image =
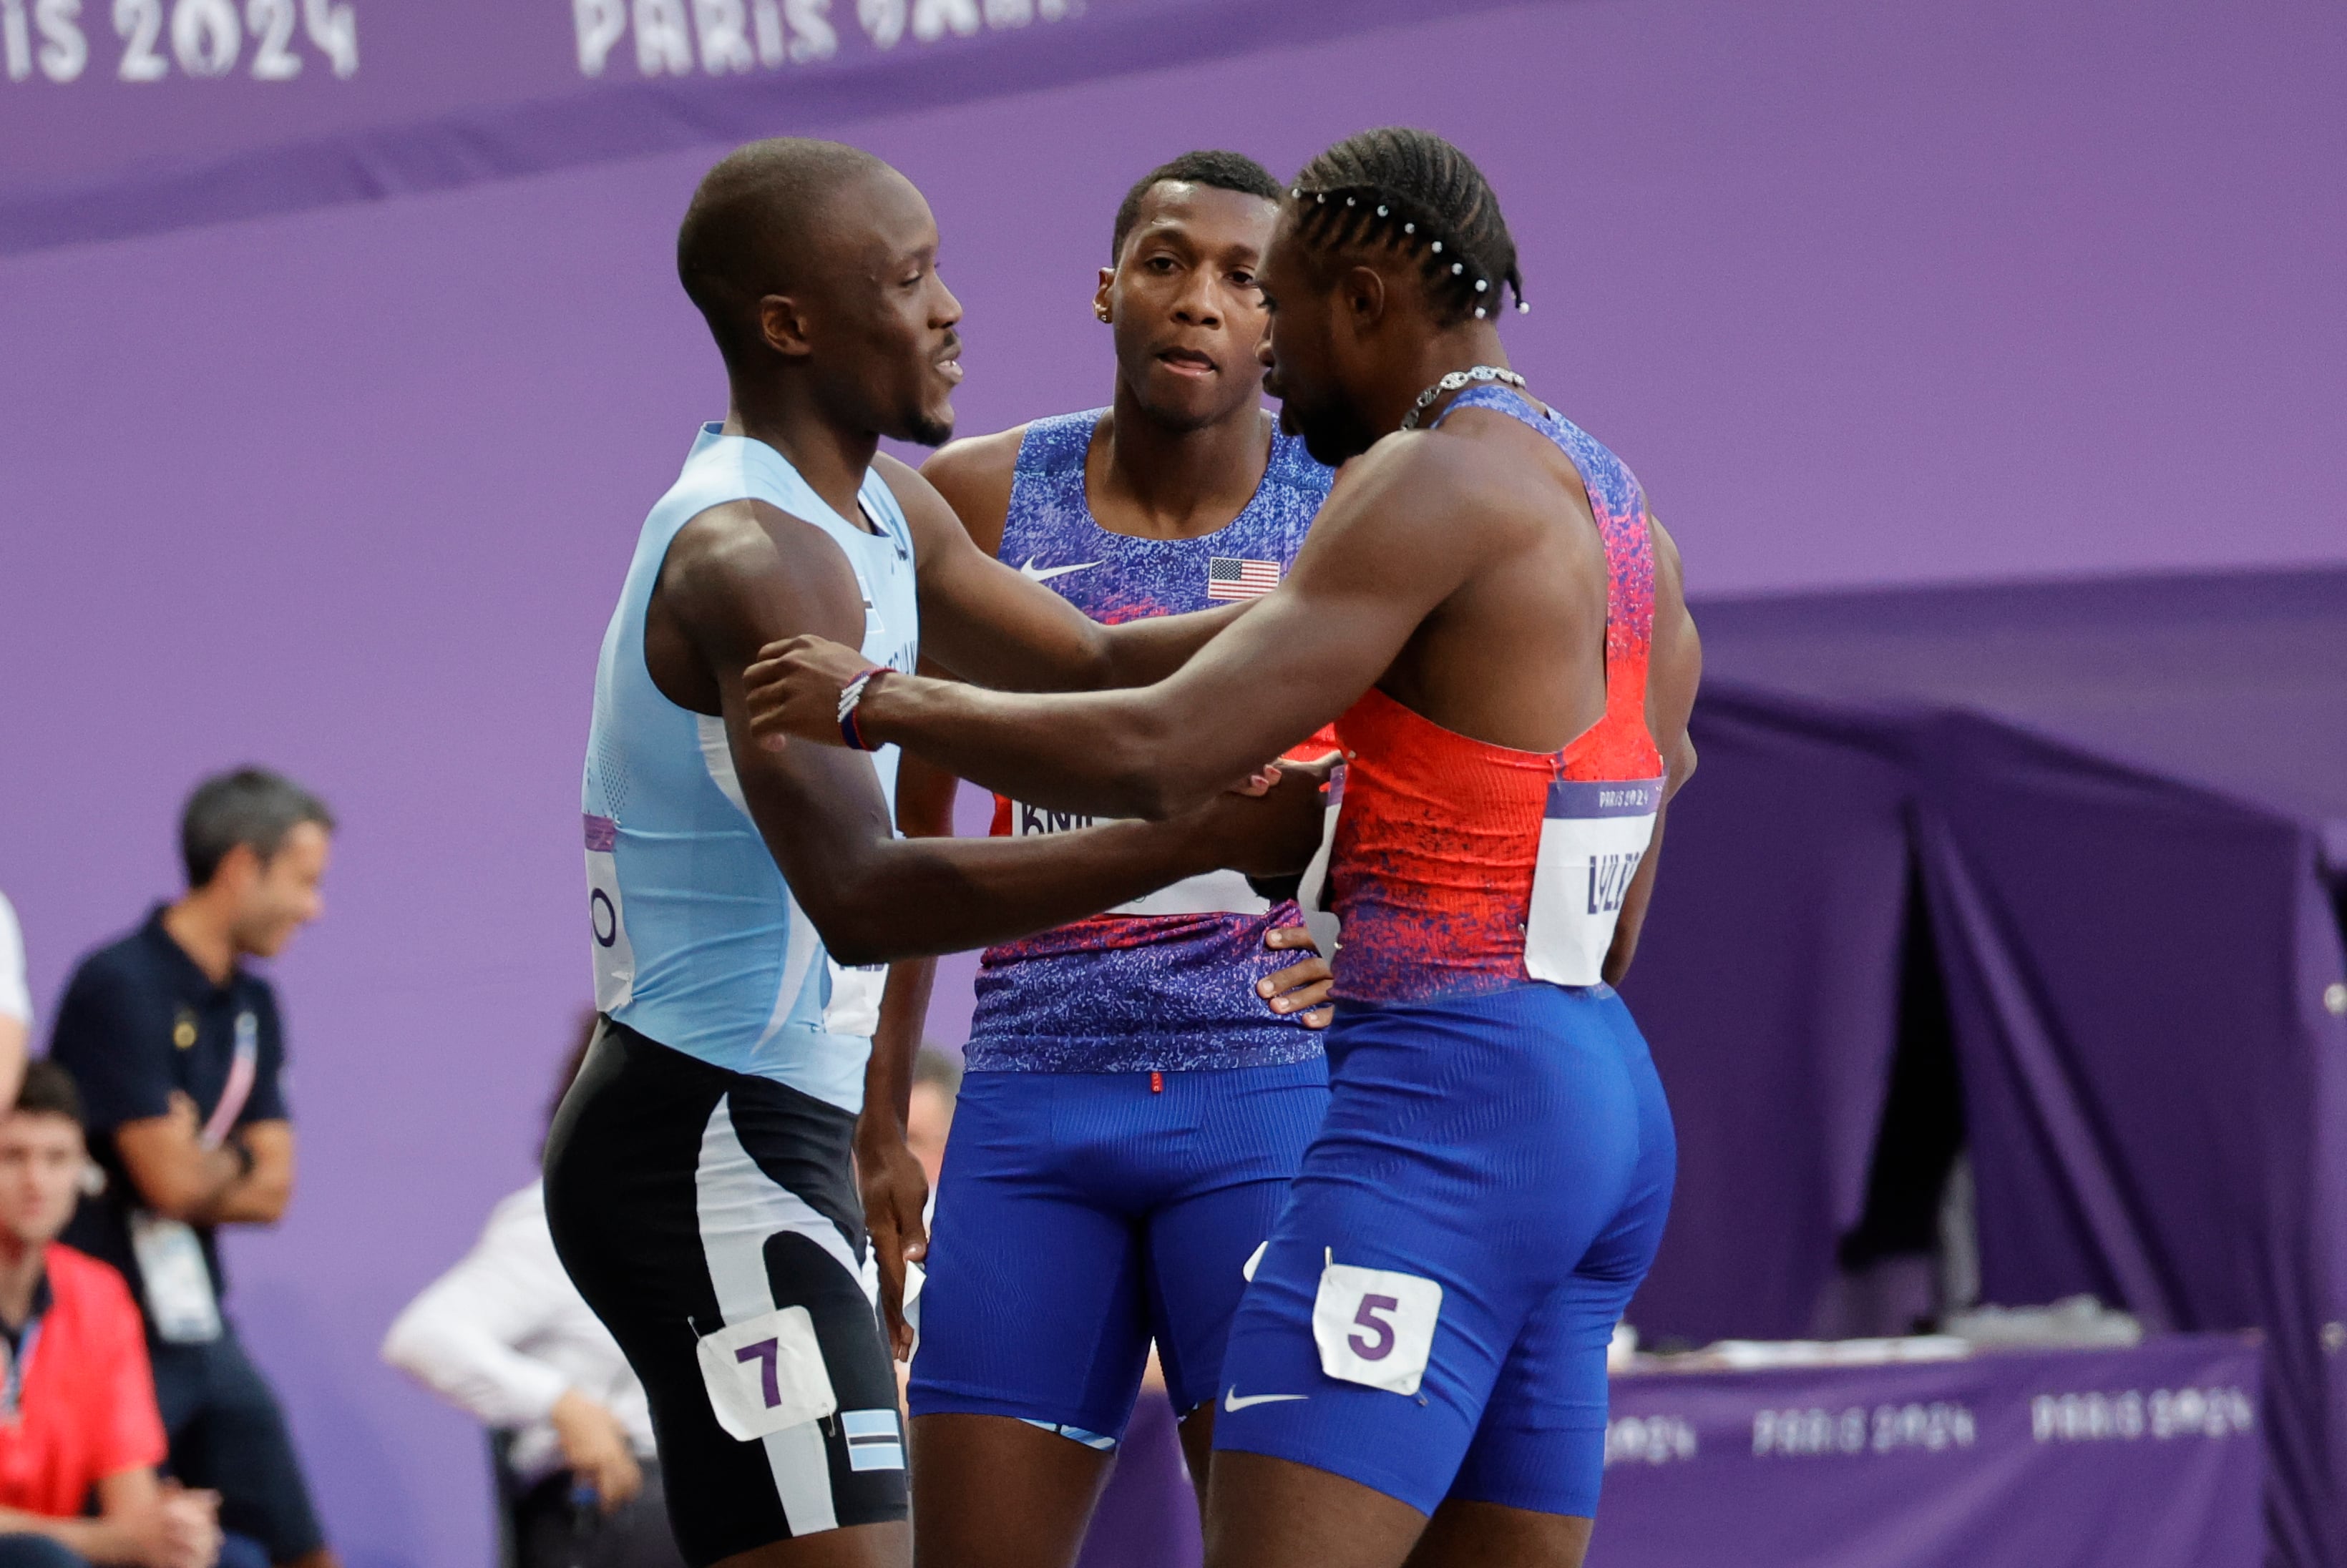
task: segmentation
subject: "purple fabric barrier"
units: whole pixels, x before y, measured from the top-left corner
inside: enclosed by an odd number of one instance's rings
[[[1654,910],[1624,993],[1652,1044],[1680,1132],[1680,1182],[1662,1249],[1631,1318],[1650,1340],[1804,1337],[1834,1266],[1835,1240],[1858,1222],[1895,1042],[1899,949],[1909,882],[1908,775],[1894,738],[1832,712],[1707,693],[1694,723],[1701,780],[1671,805]]]
[[[2347,1032],[2321,1008],[2326,991],[2347,978],[2335,922],[2319,899],[2319,840],[2304,825],[2189,787],[2106,764],[1983,719],[1954,716],[1935,727],[1922,850],[1964,1079],[1986,1296],[2001,1302],[2041,1302],[2083,1290],[2125,1305],[2152,1325],[2188,1329],[2264,1328],[2271,1349],[2276,1548],[2283,1562],[2347,1562],[2342,1407],[2323,1398],[2331,1372],[2322,1336],[2342,1300],[2334,1288],[2347,1194],[2338,1184],[2336,1100]],[[2301,943],[2310,911],[2330,942]]]
[[[1978,710],[2157,773],[2262,803],[2321,828],[2332,845],[2332,869],[2347,871],[2347,571],[2336,567],[1811,594],[1707,602],[1698,609],[1710,669],[1741,685],[1864,706],[1925,703]]]
[[[1630,990],[1672,1090],[1684,1150],[1677,1227],[1630,1318],[1647,1334],[1783,1334],[1792,1300],[1767,1288],[1739,1302],[1739,1283],[1822,1277],[1845,1209],[1822,1204],[1801,1162],[1869,1141],[1879,1111],[1858,1094],[1778,1097],[1777,1079],[1811,1082],[1822,1055],[1854,1072],[1891,1044],[1881,1019],[1834,1002],[1853,985],[1829,933],[1899,919],[1881,871],[1837,907],[1795,900],[1778,921],[1738,919],[1768,904],[1786,866],[1915,856],[1945,985],[1964,1093],[1987,1297],[2018,1306],[2087,1290],[2168,1328],[2263,1330],[2270,1346],[2270,1549],[2282,1563],[2347,1563],[2347,1412],[2337,1364],[2347,1306],[2343,1250],[2347,971],[2332,884],[2347,789],[2332,763],[2347,728],[2347,573],[1928,591],[1709,606],[1702,612],[1715,681],[1696,716],[1706,770],[1667,840],[1656,911]],[[1797,763],[1826,808],[1805,814],[1788,802]],[[1904,798],[1912,851],[1883,843]],[[1761,1247],[1790,1247],[1799,1257],[1758,1258]]]
[[[2241,1568],[2257,1561],[2260,1536],[2260,1351],[2235,1337],[2178,1335],[2125,1350],[2012,1354],[1947,1362],[1841,1369],[1639,1375],[1614,1380],[1606,1481],[1589,1568],[1673,1568],[1732,1563],[1737,1568],[1974,1568],[1986,1563],[2109,1568]]]

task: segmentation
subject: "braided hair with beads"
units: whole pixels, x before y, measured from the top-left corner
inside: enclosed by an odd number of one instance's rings
[[[1463,152],[1434,133],[1407,127],[1384,127],[1360,133],[1327,148],[1302,169],[1288,193],[1299,209],[1297,234],[1317,249],[1383,248],[1415,257],[1440,325],[1496,315],[1503,286],[1514,293],[1518,311],[1527,311],[1514,246],[1495,196],[1481,172]]]

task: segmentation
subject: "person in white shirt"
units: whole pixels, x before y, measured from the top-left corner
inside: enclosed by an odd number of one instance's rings
[[[13,1105],[23,1077],[32,1016],[32,1012],[20,927],[14,911],[5,895],[0,893],[0,1105]]]
[[[497,1202],[472,1251],[416,1297],[392,1323],[382,1356],[491,1429],[513,1433],[505,1461],[520,1492],[516,1524],[520,1568],[683,1568],[666,1519],[646,1396],[615,1341],[581,1298],[557,1257],[546,1219],[542,1182],[534,1182]],[[584,1054],[584,1040],[568,1062],[560,1087],[566,1089]]]

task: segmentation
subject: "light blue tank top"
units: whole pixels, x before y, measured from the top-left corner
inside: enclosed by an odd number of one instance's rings
[[[846,554],[865,599],[864,656],[907,673],[917,662],[917,609],[911,535],[897,501],[876,472],[867,471],[858,496],[876,535],[837,516],[774,447],[707,426],[699,434],[679,478],[647,516],[599,658],[582,799],[598,1009],[655,1042],[728,1070],[773,1079],[852,1112],[856,1112],[886,968],[846,970],[832,962],[771,856],[744,803],[722,720],[677,707],[653,683],[643,655],[646,608],[672,539],[697,514],[731,501],[758,499],[825,531]],[[897,750],[874,752],[872,762],[892,810]]]

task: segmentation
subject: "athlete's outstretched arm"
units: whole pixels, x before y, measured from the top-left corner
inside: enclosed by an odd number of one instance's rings
[[[1646,514],[1655,565],[1655,617],[1648,667],[1647,724],[1665,765],[1665,793],[1647,849],[1626,892],[1602,973],[1608,984],[1618,983],[1630,967],[1653,894],[1670,800],[1693,775],[1697,759],[1687,728],[1701,677],[1702,657],[1699,637],[1685,600],[1683,568],[1676,546],[1649,509]]]
[[[1388,668],[1422,620],[1462,583],[1477,563],[1448,520],[1486,494],[1467,454],[1421,438],[1389,441],[1359,460],[1332,492],[1285,582],[1168,677],[1144,688],[1050,696],[1019,695],[896,675],[867,686],[857,719],[867,738],[896,741],[969,779],[1046,808],[1162,820],[1206,800],[1341,714]],[[805,638],[767,653],[752,673],[759,733],[774,742],[785,735],[835,741],[835,695],[864,663],[852,650]]]
[[[884,454],[874,462],[905,512],[916,540],[924,652],[962,679],[1004,690],[1063,692],[1147,685],[1169,674],[1250,606],[1244,601],[1180,616],[1153,617],[1113,626],[1096,623],[1058,595],[972,543],[971,532],[984,529],[997,468],[1003,471],[990,530],[998,548],[1016,443],[999,454],[999,435],[948,448],[918,473]],[[952,504],[924,474],[934,470],[957,494]],[[959,505],[979,514],[974,522],[957,514]]]
[[[794,747],[779,753],[755,745],[748,730],[743,673],[764,643],[805,634],[844,640],[861,636],[861,600],[844,555],[816,528],[759,502],[740,502],[712,509],[682,529],[663,565],[647,635],[647,655],[664,626],[684,639],[712,691],[695,694],[722,714],[744,803],[795,896],[836,960],[850,964],[962,950],[1061,924],[1219,865],[1267,875],[1293,870],[1309,858],[1317,807],[1307,788],[1286,788],[1259,801],[1223,796],[1178,823],[1123,822],[1042,839],[896,839],[869,759],[837,748]]]

